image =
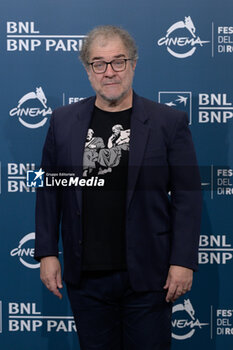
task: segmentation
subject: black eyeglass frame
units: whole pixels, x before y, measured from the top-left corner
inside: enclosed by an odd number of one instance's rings
[[[105,73],[109,64],[110,64],[113,71],[116,72],[121,72],[125,70],[126,68],[126,62],[132,60],[132,58],[118,58],[114,59],[112,61],[108,62],[101,60],[98,61],[98,60],[87,64],[92,66],[92,69],[95,74],[101,74]],[[113,67],[112,63],[117,60],[123,60],[125,62],[124,69],[119,70],[115,70]],[[98,62],[102,62],[106,64],[105,69],[103,72],[96,72],[94,69],[93,65]]]

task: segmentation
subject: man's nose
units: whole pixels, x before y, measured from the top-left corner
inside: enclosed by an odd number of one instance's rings
[[[107,65],[107,68],[105,72],[105,76],[114,76],[115,74],[115,72],[112,68],[112,67],[110,63]]]

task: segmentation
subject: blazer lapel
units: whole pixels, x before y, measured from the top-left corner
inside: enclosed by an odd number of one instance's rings
[[[83,169],[83,157],[84,149],[87,133],[88,128],[90,124],[91,119],[94,107],[95,97],[91,97],[88,101],[84,101],[82,106],[80,105],[75,122],[72,128],[71,137],[71,154],[72,166],[74,170],[76,176],[80,178],[82,177]],[[82,207],[82,189],[77,186],[75,190],[79,208],[81,213]]]
[[[127,209],[128,209],[132,198],[140,168],[143,158],[144,152],[146,145],[149,133],[149,127],[146,123],[148,118],[144,110],[143,103],[141,99],[134,92],[133,101],[133,108],[131,117],[130,140],[129,162],[128,167],[128,178],[127,201]]]

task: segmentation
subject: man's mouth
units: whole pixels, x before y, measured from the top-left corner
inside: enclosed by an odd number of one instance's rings
[[[118,85],[120,83],[116,82],[109,82],[107,83],[102,84],[105,86],[107,85],[108,86],[114,85]]]

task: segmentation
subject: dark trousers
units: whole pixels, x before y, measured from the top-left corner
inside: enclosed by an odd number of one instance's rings
[[[171,343],[171,320],[172,304],[165,301],[166,292],[137,292],[133,291],[130,285],[128,274],[125,270],[116,272],[85,272],[82,277],[80,286],[78,288],[67,283],[68,294],[75,320],[80,343],[81,350],[169,350]]]

